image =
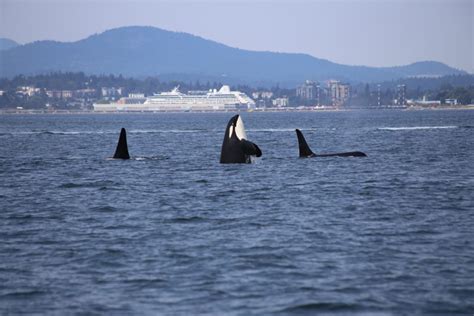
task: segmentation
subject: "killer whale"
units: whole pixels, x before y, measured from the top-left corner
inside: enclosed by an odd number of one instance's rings
[[[342,157],[364,157],[368,156],[365,153],[358,151],[338,153],[316,154],[311,150],[304,137],[302,132],[298,129],[295,130],[297,135],[299,148],[299,157],[301,158],[320,157],[331,157],[335,156]]]
[[[251,156],[261,157],[262,153],[259,147],[245,138],[247,138],[242,120],[239,115],[234,115],[229,121],[227,125],[221,150],[220,163],[251,163]]]
[[[127,143],[126,132],[125,128],[122,128],[120,134],[119,139],[114,156],[112,157],[115,159],[130,159],[130,155],[129,155]]]

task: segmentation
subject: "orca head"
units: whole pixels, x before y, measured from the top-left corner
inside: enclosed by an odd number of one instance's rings
[[[227,136],[230,140],[233,136],[237,137],[238,140],[247,139],[247,138],[243,121],[240,116],[238,114],[231,118],[229,122],[227,130]]]
[[[263,154],[257,145],[247,140],[247,137],[242,119],[239,115],[235,115],[229,120],[224,137],[223,143],[222,145],[220,163],[250,163],[252,156],[260,157]]]

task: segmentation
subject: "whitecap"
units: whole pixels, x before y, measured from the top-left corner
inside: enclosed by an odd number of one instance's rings
[[[406,130],[421,130],[440,129],[454,129],[459,127],[457,126],[413,126],[411,127],[381,127],[377,129],[380,130],[397,131]]]
[[[248,132],[294,132],[296,128],[264,128],[262,129],[247,129]],[[300,129],[303,131],[315,131],[318,129],[312,128],[308,128],[304,129]]]

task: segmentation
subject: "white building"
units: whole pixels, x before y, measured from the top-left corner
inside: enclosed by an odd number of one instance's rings
[[[252,98],[256,100],[257,99],[271,99],[273,96],[273,92],[269,91],[257,91],[252,93]]]
[[[306,79],[305,83],[298,87],[297,86],[296,92],[296,96],[304,100],[314,100],[317,98],[319,89],[319,85],[315,82]]]
[[[32,86],[20,86],[22,87],[18,87],[17,92],[18,93],[25,95],[32,96],[39,94],[41,90],[40,88],[36,88]]]
[[[344,84],[339,81],[333,80],[328,81],[328,86],[330,91],[332,102],[334,106],[338,106],[342,105],[347,101],[349,100],[350,96],[350,85],[348,84]]]
[[[422,100],[407,100],[407,103],[411,105],[440,105],[441,103],[441,101],[439,100],[427,100],[426,96],[424,96]]]
[[[128,96],[128,98],[133,99],[138,99],[136,98],[140,99],[145,98],[145,95],[141,93],[130,93]]]
[[[122,94],[122,88],[108,87],[102,87],[101,92],[102,96],[105,97],[114,97],[121,96]]]
[[[289,106],[289,98],[285,97],[281,97],[283,98],[277,98],[273,100],[272,99],[272,104],[277,107],[285,107]]]

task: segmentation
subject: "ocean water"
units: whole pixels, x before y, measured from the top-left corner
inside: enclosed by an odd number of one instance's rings
[[[233,113],[217,113],[82,115],[1,115],[0,123],[0,314],[175,315],[315,315],[472,315],[474,311],[474,111],[352,111],[348,112],[275,113],[242,113],[248,138],[260,146],[264,156],[251,165],[222,165],[218,163],[225,126]],[[301,128],[313,150],[317,153],[360,150],[368,154],[367,158],[325,158],[299,159],[294,128]],[[131,161],[108,160],[113,155],[121,126],[127,129]]]

